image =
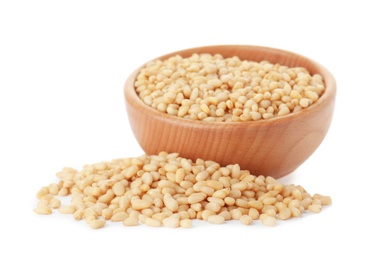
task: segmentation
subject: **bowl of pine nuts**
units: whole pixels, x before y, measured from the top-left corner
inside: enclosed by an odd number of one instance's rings
[[[195,160],[199,158],[215,161],[222,165],[237,164],[254,174],[280,178],[292,172],[308,159],[319,146],[327,134],[333,115],[336,92],[336,84],[333,75],[322,65],[304,56],[291,52],[268,47],[241,45],[217,45],[199,47],[182,50],[164,55],[146,63],[134,71],[127,79],[124,89],[127,113],[133,134],[143,150],[148,154],[155,154],[161,151],[176,152],[181,156]]]

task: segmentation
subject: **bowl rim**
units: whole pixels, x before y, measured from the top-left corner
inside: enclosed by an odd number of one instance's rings
[[[234,45],[229,44],[225,45],[208,45],[183,49],[168,53],[147,61],[132,72],[128,77],[124,85],[124,95],[127,103],[132,105],[140,111],[143,111],[151,116],[169,120],[175,122],[186,124],[205,126],[205,125],[219,127],[224,127],[229,125],[236,126],[242,125],[253,126],[263,125],[282,122],[304,116],[317,109],[329,100],[334,98],[336,94],[336,82],[331,72],[322,65],[315,61],[305,56],[289,51],[281,49],[264,46],[250,45]],[[296,57],[307,62],[317,69],[323,78],[325,86],[325,91],[317,101],[310,106],[300,111],[282,116],[276,116],[272,118],[253,121],[220,122],[196,120],[189,119],[168,114],[155,109],[149,106],[142,101],[138,95],[134,86],[134,83],[138,74],[143,67],[150,62],[159,59],[164,59],[185,52],[199,51],[200,50],[214,48],[223,48],[252,48],[257,49],[271,53],[278,53],[282,55]],[[252,61],[250,58],[246,60]]]

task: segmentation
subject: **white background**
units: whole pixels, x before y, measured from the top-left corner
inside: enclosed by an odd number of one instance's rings
[[[289,259],[328,259],[342,257],[373,259],[391,259],[390,242],[391,224],[391,125],[392,70],[391,11],[386,1],[342,1],[338,4],[326,1],[73,1],[0,1],[0,186],[0,239],[0,259],[20,259],[24,257],[44,259],[116,259],[137,257],[167,259],[191,258],[222,259]],[[296,52],[319,62],[329,69],[336,78],[338,89],[334,118],[328,134],[321,146],[302,166],[280,181],[303,185],[309,192],[330,195],[334,204],[319,214],[306,214],[301,218],[284,222],[273,228],[263,226],[258,222],[252,226],[243,226],[235,222],[218,225],[196,222],[192,229],[151,228],[143,226],[125,228],[120,223],[110,224],[101,230],[92,230],[83,222],[77,222],[67,215],[40,216],[33,213],[36,202],[35,194],[40,187],[56,181],[55,173],[66,165],[79,169],[85,164],[122,157],[140,156],[143,152],[134,138],[127,120],[123,95],[123,85],[129,74],[141,64],[158,56],[180,49],[214,44],[244,44],[268,46]]]

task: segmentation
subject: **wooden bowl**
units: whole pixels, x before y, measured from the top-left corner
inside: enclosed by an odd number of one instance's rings
[[[237,56],[241,59],[256,61],[266,60],[291,67],[300,66],[307,68],[311,74],[317,73],[323,76],[326,87],[324,94],[311,106],[299,112],[264,120],[244,122],[206,122],[189,120],[160,112],[144,104],[138,96],[134,88],[134,81],[141,68],[139,68],[130,75],[125,84],[125,91],[126,107],[131,127],[138,142],[144,151],[148,154],[156,154],[161,151],[178,152],[180,156],[194,160],[201,158],[205,160],[213,160],[223,165],[234,164],[238,163],[242,169],[246,169],[255,175],[261,175],[279,178],[289,174],[302,164],[318,147],[323,140],[329,128],[333,114],[336,91],[336,84],[334,78],[329,71],[319,64],[303,56],[290,52],[266,47],[237,45],[222,45],[218,46],[208,46],[182,50],[162,56],[156,59],[164,59],[177,54],[188,57],[195,53],[203,53],[220,54],[224,57]]]

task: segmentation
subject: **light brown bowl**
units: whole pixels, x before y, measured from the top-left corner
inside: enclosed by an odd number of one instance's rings
[[[194,160],[200,158],[207,160],[213,160],[223,165],[238,163],[242,169],[250,170],[251,174],[270,176],[277,178],[282,177],[292,172],[306,160],[318,147],[324,138],[329,128],[333,113],[336,90],[336,83],[330,72],[319,64],[303,56],[290,52],[266,47],[237,45],[223,45],[219,46],[208,46],[182,50],[159,57],[159,59],[164,59],[177,54],[188,57],[194,53],[203,53],[220,54],[224,57],[237,56],[241,59],[256,61],[266,60],[288,66],[301,66],[307,68],[311,74],[317,73],[323,76],[327,88],[318,101],[308,108],[296,113],[265,120],[242,122],[206,122],[189,120],[160,112],[144,104],[139,98],[134,88],[134,81],[141,68],[139,68],[130,75],[125,84],[126,107],[131,127],[136,138],[143,150],[148,154],[156,154],[161,151],[178,152],[180,156]]]

